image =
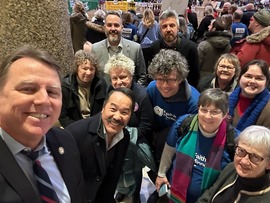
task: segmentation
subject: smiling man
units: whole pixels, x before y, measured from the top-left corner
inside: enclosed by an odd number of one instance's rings
[[[78,145],[80,151],[82,163],[81,163],[87,188],[88,201],[95,203],[111,203],[115,202],[114,198],[114,194],[124,161],[125,155],[129,145],[130,137],[128,131],[124,128],[128,123],[134,108],[134,102],[132,90],[125,88],[118,88],[110,92],[105,100],[101,113],[89,118],[78,121],[70,125],[66,128],[73,136]]]
[[[58,128],[50,129],[58,119],[61,109],[62,100],[61,87],[59,72],[60,68],[52,57],[45,51],[26,46],[19,49],[5,58],[0,68],[0,132],[0,203],[15,202],[35,203],[46,202],[73,203],[86,202],[86,197],[84,194],[83,176],[80,166],[80,157],[76,144],[71,136],[66,132]],[[38,154],[35,160],[30,159],[26,154]],[[36,179],[37,173],[40,169],[43,171],[43,175]],[[46,184],[41,183],[40,179],[46,180]],[[40,164],[37,170],[36,163]],[[50,199],[50,201],[45,200],[43,199]],[[51,196],[47,196],[50,192]]]
[[[135,81],[142,85],[146,85],[146,68],[143,53],[140,44],[124,38],[122,36],[122,31],[123,27],[121,15],[115,11],[111,11],[106,14],[105,21],[105,33],[107,38],[99,42],[93,44],[92,48],[92,52],[97,56],[99,62],[99,66],[101,70],[101,76],[105,76],[106,81],[110,84],[110,80],[108,74],[103,73],[105,64],[107,63],[110,57],[119,53],[122,53],[134,61],[135,65],[134,81]]]
[[[155,152],[155,158],[158,166],[161,155],[170,127],[172,126],[179,116],[186,114],[193,114],[197,113],[198,109],[197,104],[199,96],[199,92],[192,86],[187,82],[188,68],[187,61],[179,52],[169,49],[168,50],[162,49],[154,58],[149,66],[148,71],[149,75],[154,79],[147,87],[147,92],[150,98],[153,107],[154,115],[154,130],[152,142]],[[156,177],[157,176],[149,174],[151,178],[154,182]],[[149,203],[152,201],[148,201]]]

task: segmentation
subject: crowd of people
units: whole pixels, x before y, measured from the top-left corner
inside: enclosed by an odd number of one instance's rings
[[[74,53],[74,69],[63,77],[58,63],[47,51],[28,45],[20,47],[4,59],[0,66],[0,180],[0,203],[35,202],[78,203],[108,203],[121,202],[128,198],[134,203],[141,203],[140,195],[142,179],[142,170],[146,165],[149,169],[148,175],[157,188],[149,197],[146,203],[245,202],[257,202],[268,203],[270,196],[270,121],[270,94],[269,90],[270,70],[270,11],[253,3],[242,5],[237,1],[223,1],[219,2],[214,0],[205,5],[204,18],[198,23],[190,2],[185,14],[180,16],[172,9],[165,10],[160,13],[148,8],[139,16],[132,10],[126,12],[97,10],[91,20],[88,15],[82,2],[76,1],[74,5],[74,12],[70,17],[71,34]],[[165,186],[166,192],[161,193]]]

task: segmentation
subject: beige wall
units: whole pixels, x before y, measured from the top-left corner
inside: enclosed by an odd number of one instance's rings
[[[24,1],[20,0],[15,1],[13,0],[0,0],[0,7],[1,8],[0,15],[0,63],[5,56],[18,47],[24,44],[31,44],[49,51],[59,62],[63,69],[63,72],[67,72],[71,66],[73,58],[73,53],[70,33],[69,18],[67,10],[68,9],[66,0],[55,0],[51,1],[45,0],[28,0]]]

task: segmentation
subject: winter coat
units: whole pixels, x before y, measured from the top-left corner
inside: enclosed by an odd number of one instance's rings
[[[86,35],[87,42],[88,41],[92,43],[95,43],[100,41],[104,39],[106,39],[104,24],[103,20],[100,20],[98,19],[93,22],[88,21],[86,24],[87,28]]]
[[[65,127],[70,124],[78,120],[83,119],[80,106],[80,102],[78,92],[78,83],[75,74],[71,74],[63,78],[62,83],[62,106],[61,113],[59,119],[60,122],[63,127]],[[103,78],[98,78],[100,77],[95,76],[91,84],[91,91],[90,89],[91,94],[89,99],[90,105],[90,112],[91,116],[92,116],[98,113],[102,110],[103,103],[106,95],[107,88],[107,84]]]
[[[252,34],[246,37],[246,39],[243,43],[239,51],[235,51],[240,62],[242,68],[247,62],[248,62],[255,59],[261,59],[265,60],[269,65],[270,63],[270,26],[268,26],[260,31],[260,32]]]
[[[238,178],[235,168],[233,163],[229,163],[226,167],[222,172],[217,180],[211,188],[205,191],[203,195],[198,199],[197,203],[209,203],[213,202],[218,195],[225,195],[226,193],[226,189],[231,187],[235,182]],[[254,202],[261,203],[268,203],[270,198],[270,186],[260,191],[254,191],[240,190],[235,201],[235,203],[256,203]]]
[[[74,53],[79,50],[83,49],[83,45],[85,42],[86,41],[85,36],[86,28],[87,28],[85,24],[87,20],[85,16],[81,13],[75,13],[70,16],[70,23],[71,35],[74,52]]]
[[[232,34],[226,31],[210,31],[205,34],[206,40],[202,41],[198,46],[197,48],[199,57],[199,67],[201,75],[202,78],[202,76],[212,74],[214,71],[215,65],[218,59],[222,54],[227,53],[230,51],[231,47],[230,42],[232,35]]]

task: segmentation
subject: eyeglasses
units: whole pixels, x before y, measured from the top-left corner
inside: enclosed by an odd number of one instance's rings
[[[256,154],[250,153],[248,152],[244,149],[238,146],[236,146],[235,154],[240,157],[245,157],[248,153],[248,157],[251,162],[256,165],[258,165],[265,159],[270,157],[263,158]]]
[[[202,114],[207,115],[208,112],[212,118],[213,117],[217,116],[223,112],[220,110],[210,110],[203,108],[199,108],[199,110]]]
[[[172,79],[168,78],[166,79],[162,78],[157,78],[155,79],[157,84],[164,84],[165,82],[170,85],[171,85],[175,84],[178,80],[179,79],[174,79],[170,78]]]
[[[226,70],[231,71],[236,68],[232,66],[222,65],[218,65],[218,68],[222,70],[228,69]]]

